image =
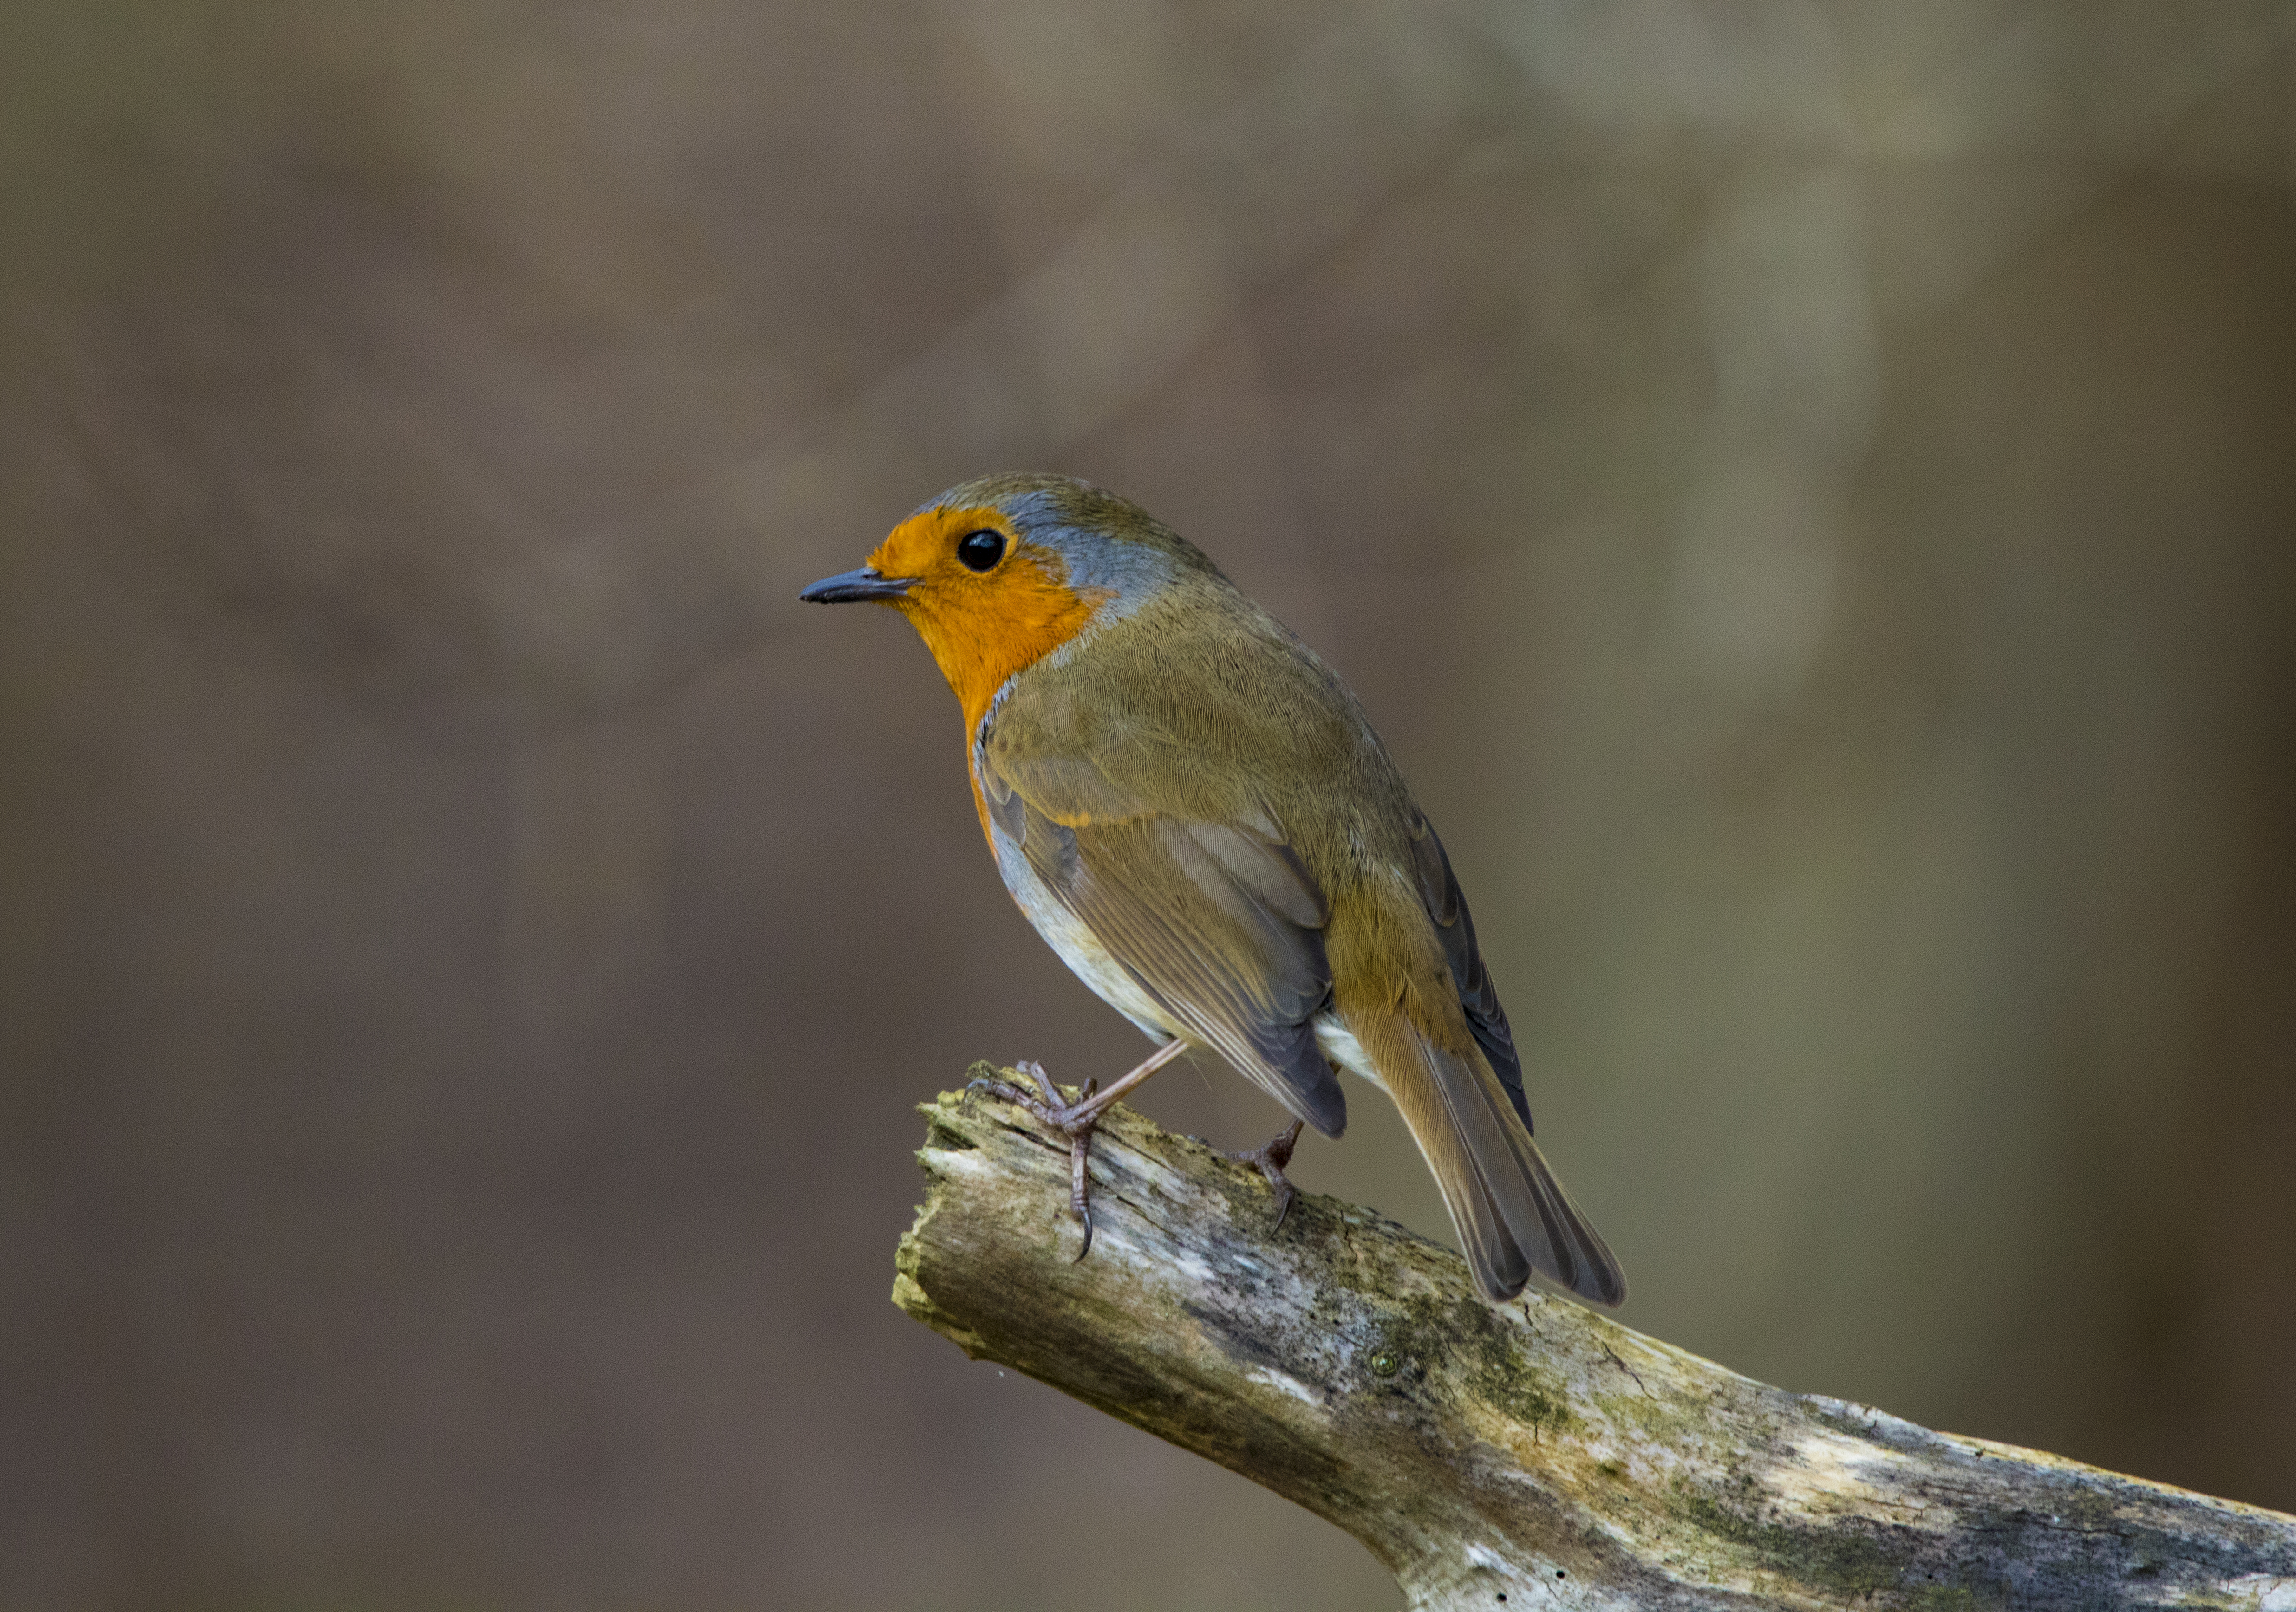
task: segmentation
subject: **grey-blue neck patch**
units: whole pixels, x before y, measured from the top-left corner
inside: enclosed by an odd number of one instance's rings
[[[1115,595],[1096,618],[1101,624],[1129,615],[1172,579],[1177,568],[1171,557],[1152,545],[1119,539],[1064,522],[1051,495],[1039,490],[999,502],[999,506],[1022,535],[1024,543],[1057,554],[1066,565],[1069,583],[1079,590],[1103,590]]]

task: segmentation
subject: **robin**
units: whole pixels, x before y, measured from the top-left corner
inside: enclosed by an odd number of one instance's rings
[[[1107,1107],[1191,1046],[1214,1051],[1296,1117],[1286,1133],[1253,1155],[1285,1211],[1293,1194],[1282,1172],[1304,1123],[1337,1138],[1347,1114],[1334,1065],[1370,1082],[1396,1101],[1435,1177],[1481,1289],[1496,1301],[1517,1295],[1535,1271],[1587,1301],[1615,1307],[1626,1296],[1619,1264],[1551,1174],[1534,1141],[1517,1051],[1447,854],[1352,693],[1307,645],[1235,588],[1200,551],[1130,502],[1080,481],[1046,474],[998,474],[962,483],[899,523],[861,568],[814,584],[800,599],[890,604],[914,626],[963,706],[975,804],[1005,886],[1037,932],[1095,992],[1161,1045],[1105,1091],[1088,1084],[1073,1103],[1034,1065],[1023,1066],[1037,1092],[998,1086],[1070,1142],[1073,1206],[1092,1241],[1085,1162],[1091,1128]]]

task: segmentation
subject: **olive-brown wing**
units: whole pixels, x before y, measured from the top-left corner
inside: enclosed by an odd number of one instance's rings
[[[991,742],[978,752],[984,796],[999,830],[1019,843],[1034,873],[1191,1040],[1217,1051],[1294,1114],[1330,1137],[1345,1128],[1345,1102],[1336,1077],[1316,1042],[1312,1022],[1331,999],[1331,972],[1322,936],[1329,910],[1308,872],[1265,814],[1250,811],[1234,822],[1207,822],[1165,811],[1083,757],[1059,754],[1022,756]]]

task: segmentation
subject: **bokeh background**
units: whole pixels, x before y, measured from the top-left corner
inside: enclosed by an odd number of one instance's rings
[[[1447,839],[1519,1033],[1549,1150],[1632,1274],[1628,1322],[1764,1379],[2265,1504],[2296,1509],[2296,19],[2287,4],[1300,4],[1296,0],[9,0],[0,42],[0,1596],[9,1612],[114,1608],[1388,1608],[1394,1586],[1354,1542],[1232,1477],[959,1354],[886,1302],[927,1100],[982,1056],[1107,1075],[1142,1049],[1026,929],[977,839],[955,705],[897,618],[793,601],[940,487],[988,468],[1058,468],[1129,493],[1198,541],[1353,681]],[[1303,1149],[1298,1176],[1443,1234],[1440,1204],[1385,1105],[1359,1100],[1347,1141]],[[1276,1120],[1234,1076],[1181,1069],[1143,1095],[1163,1121],[1243,1147]]]

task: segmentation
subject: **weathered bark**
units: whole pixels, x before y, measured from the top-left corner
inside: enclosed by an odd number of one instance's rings
[[[1119,1106],[1093,1143],[1095,1243],[1078,1264],[1066,1154],[1021,1110],[981,1095],[947,1094],[926,1108],[928,1198],[898,1253],[895,1302],[975,1355],[1006,1364],[1253,1479],[1352,1532],[1395,1572],[1411,1608],[2057,1608],[2198,1606],[2296,1612],[2296,1518],[2110,1473],[2038,1452],[1927,1430],[1865,1406],[1766,1387],[1561,1299],[1535,1295],[1502,1307],[1480,1297],[1460,1257],[1366,1210],[1305,1194],[1278,1232],[1259,1175]]]

